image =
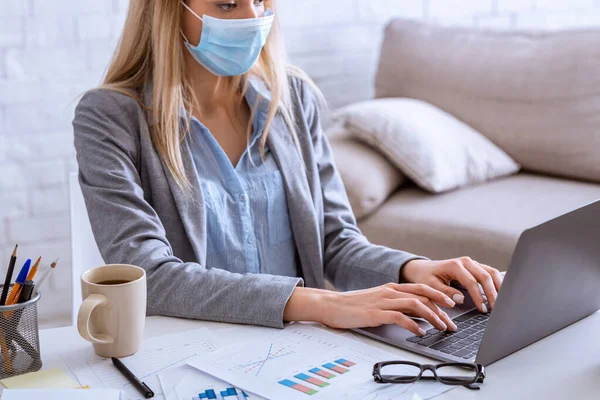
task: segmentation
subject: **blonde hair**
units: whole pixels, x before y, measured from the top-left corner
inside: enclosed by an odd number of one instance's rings
[[[179,120],[179,109],[182,104],[189,111],[197,102],[184,70],[184,45],[180,32],[183,7],[178,0],[131,0],[121,37],[109,64],[104,80],[100,88],[114,90],[132,97],[145,109],[144,101],[136,97],[134,93],[142,93],[146,84],[151,82],[153,90],[151,102],[151,116],[155,122],[151,127],[151,139],[156,149],[174,178],[181,187],[189,189],[190,183],[186,176],[182,159],[181,144],[189,129],[189,118],[182,132]],[[257,62],[252,69],[245,74],[227,78],[226,90],[233,97],[239,87],[245,93],[250,75],[259,77],[271,92],[271,103],[268,108],[267,119],[260,140],[262,155],[273,118],[280,111],[296,145],[298,140],[288,77],[294,76],[307,82],[312,89],[320,106],[327,105],[321,92],[310,78],[302,70],[287,63],[280,37],[275,0],[266,0],[266,4],[275,12],[275,18],[269,36]],[[247,130],[248,138],[252,130],[252,120],[256,111],[255,104],[252,108]]]

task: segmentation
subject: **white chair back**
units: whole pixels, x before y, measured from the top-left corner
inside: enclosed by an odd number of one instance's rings
[[[83,272],[91,268],[104,264],[93,235],[84,200],[78,180],[78,174],[74,172],[69,175],[70,218],[71,222],[71,241],[72,263],[72,322],[76,326],[79,307],[82,301],[80,276]]]

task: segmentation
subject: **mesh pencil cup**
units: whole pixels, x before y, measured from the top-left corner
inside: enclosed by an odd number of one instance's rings
[[[0,306],[0,379],[18,375],[25,373],[37,371],[41,368],[42,364],[40,353],[38,321],[37,304],[42,294],[38,290],[29,301],[9,306]],[[0,290],[4,286],[0,284]]]

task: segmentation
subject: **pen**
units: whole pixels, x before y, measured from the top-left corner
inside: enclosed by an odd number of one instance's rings
[[[15,264],[16,263],[16,259],[18,244],[17,244],[11,256],[2,292],[0,298],[0,305],[5,305],[12,278],[13,273]]]
[[[146,384],[142,382],[117,358],[113,357],[111,359],[115,367],[135,386],[137,390],[145,396],[145,398],[150,398],[154,397],[154,393]]]
[[[30,300],[32,295],[34,286],[34,282],[31,280],[27,280],[23,283],[18,300],[18,303],[22,303],[26,302]]]
[[[25,282],[30,281],[32,281],[36,274],[38,269],[38,266],[42,258],[43,257],[39,257],[35,263],[31,268],[29,271],[25,280]],[[7,302],[8,304],[12,304],[21,303],[21,293],[24,287],[23,288],[22,282],[18,282],[22,284],[11,303],[10,298]],[[26,301],[30,300],[31,294],[32,293],[29,293],[29,294]],[[12,297],[12,292],[11,295]]]
[[[31,260],[27,258],[27,260],[21,269],[9,296],[5,304],[10,305],[15,304],[18,299],[19,294],[21,286],[25,281],[31,265]]]
[[[38,292],[42,285],[49,276],[52,271],[56,266],[58,261],[58,258],[57,260],[52,263],[51,262],[50,268],[46,270],[36,284]]]
[[[30,300],[32,295],[34,286],[34,282],[30,280],[26,280],[21,286],[21,290],[19,292],[18,300],[17,298],[12,304],[22,303],[26,302]],[[17,321],[20,320],[24,309],[20,309],[16,311],[10,311],[6,313],[9,320],[13,319],[15,312],[17,315]]]

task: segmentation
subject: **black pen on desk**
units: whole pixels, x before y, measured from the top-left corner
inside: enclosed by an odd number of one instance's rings
[[[113,357],[111,359],[114,365],[136,388],[139,392],[143,394],[145,398],[150,398],[154,397],[154,393],[146,384],[142,382],[117,358]]]

